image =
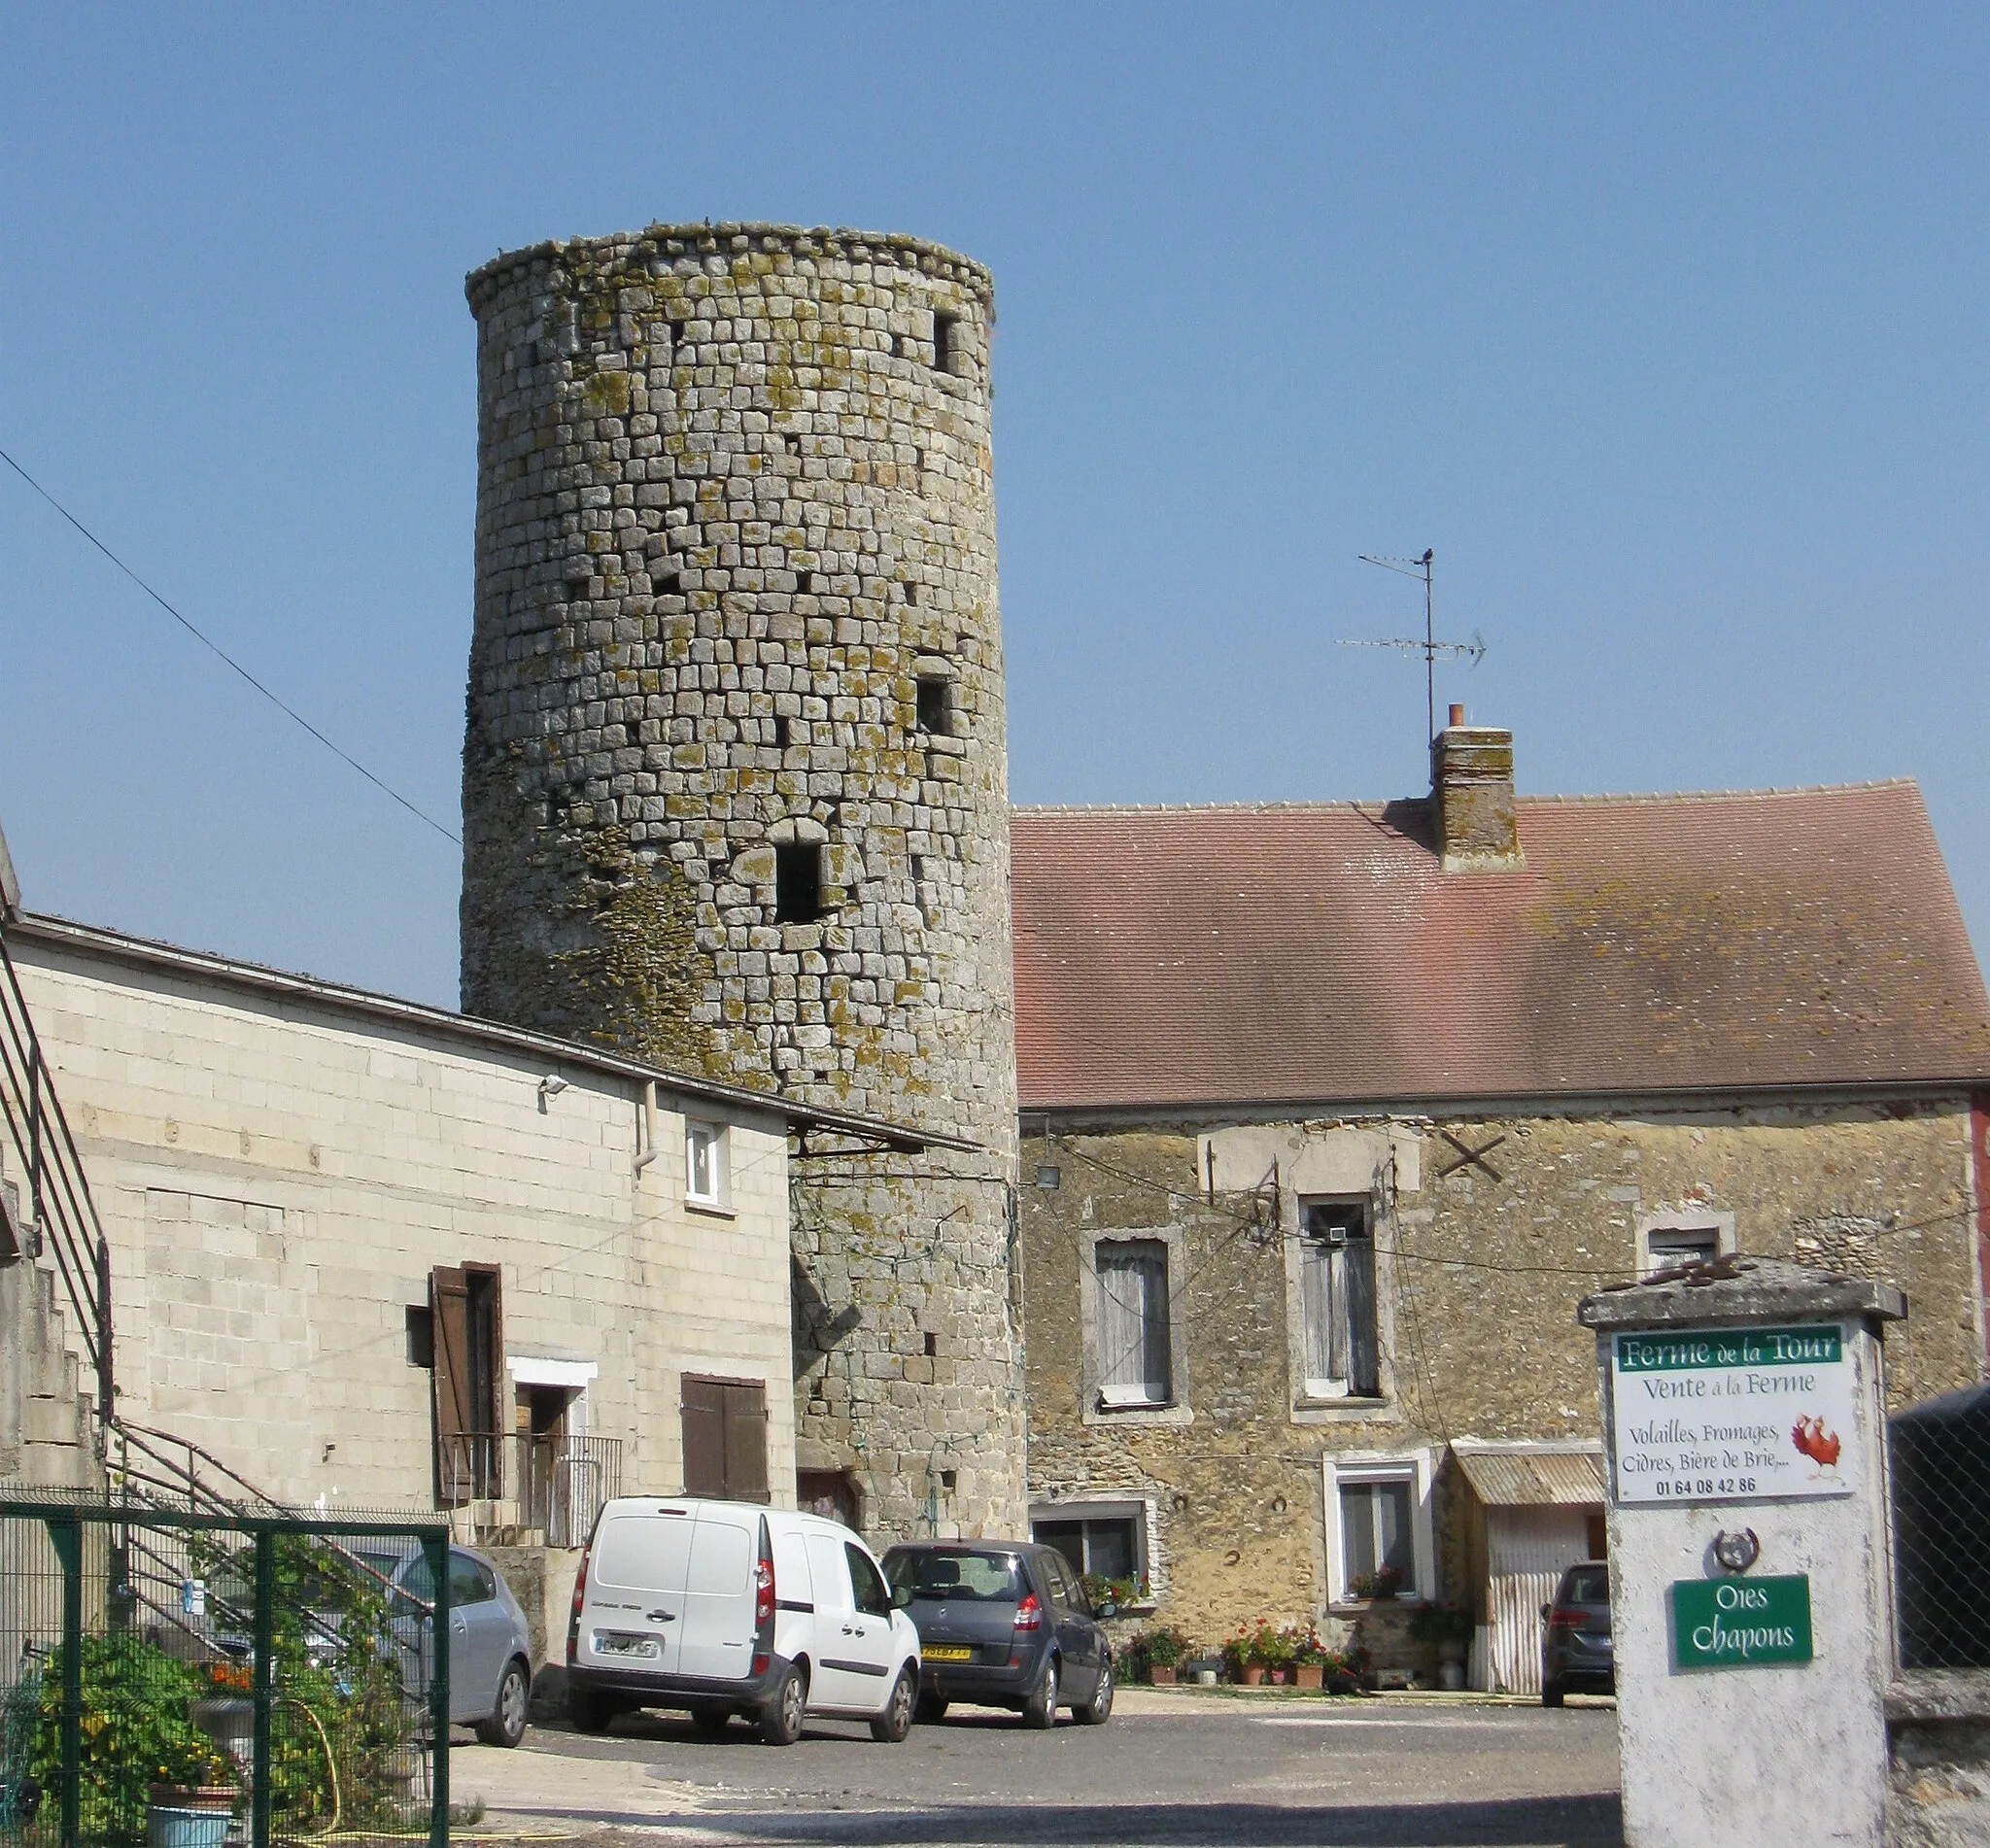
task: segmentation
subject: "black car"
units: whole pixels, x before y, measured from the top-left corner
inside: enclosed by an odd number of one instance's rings
[[[1055,1548],[1032,1543],[939,1542],[899,1545],[886,1552],[882,1563],[897,1606],[909,1612],[921,1639],[920,1719],[938,1721],[953,1700],[1011,1707],[1032,1728],[1052,1727],[1059,1706],[1069,1706],[1081,1724],[1103,1725],[1111,1714],[1115,1688],[1110,1643],[1070,1563]]]
[[[1542,1705],[1560,1707],[1567,1692],[1614,1694],[1614,1655],[1607,1564],[1591,1560],[1566,1569],[1551,1605],[1543,1606]]]

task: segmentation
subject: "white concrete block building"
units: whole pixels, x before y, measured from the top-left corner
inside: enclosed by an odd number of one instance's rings
[[[267,1493],[292,1503],[460,1507],[474,1527],[575,1545],[604,1492],[728,1493],[794,1505],[795,1481],[789,1224],[789,1135],[907,1151],[919,1144],[868,1119],[786,1103],[450,1012],[51,918],[26,915],[7,927],[7,945],[90,1182],[111,1249],[118,1417],[202,1446]]]

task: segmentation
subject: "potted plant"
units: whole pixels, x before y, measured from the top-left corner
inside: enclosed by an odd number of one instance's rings
[[[1244,1627],[1222,1645],[1221,1653],[1226,1673],[1232,1682],[1247,1686],[1260,1686],[1264,1677],[1263,1660],[1254,1654],[1255,1636],[1250,1628]]]
[[[1295,1647],[1289,1630],[1261,1625],[1255,1642],[1256,1652],[1265,1665],[1268,1679],[1276,1684],[1285,1684],[1290,1677],[1295,1657]]]
[[[1350,1581],[1348,1590],[1352,1597],[1360,1600],[1383,1601],[1397,1598],[1404,1581],[1404,1574],[1399,1567],[1386,1565],[1371,1574],[1358,1575]]]
[[[190,1721],[240,1767],[247,1767],[251,1759],[255,1709],[253,1699],[254,1670],[248,1663],[225,1660],[208,1663],[204,1671],[209,1690],[192,1700],[189,1709]]]
[[[1303,1690],[1321,1690],[1323,1685],[1324,1671],[1328,1654],[1315,1627],[1310,1625],[1302,1627],[1296,1626],[1286,1633],[1290,1646],[1294,1685]]]
[[[1187,1652],[1187,1639],[1179,1629],[1164,1626],[1149,1629],[1137,1641],[1135,1646],[1138,1657],[1145,1664],[1149,1683],[1156,1686],[1171,1686],[1176,1684],[1178,1665]]]
[[[189,1717],[190,1705],[206,1692],[206,1682],[191,1666],[128,1630],[83,1639],[78,1654],[81,1710],[79,1818],[83,1840],[128,1840],[136,1817],[159,1811],[158,1834],[186,1848],[221,1848],[238,1794],[231,1763]],[[44,1790],[58,1789],[63,1767],[63,1701],[66,1677],[62,1650],[55,1650],[45,1664],[29,1772]]]

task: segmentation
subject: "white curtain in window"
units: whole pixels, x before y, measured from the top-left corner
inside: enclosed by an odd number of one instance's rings
[[[1340,1490],[1345,1578],[1350,1588],[1358,1580],[1368,1580],[1385,1567],[1394,1568],[1408,1585],[1414,1583],[1414,1545],[1411,1526],[1411,1486],[1403,1482],[1343,1483]]]
[[[1102,1395],[1108,1404],[1164,1403],[1170,1398],[1169,1319],[1165,1249],[1156,1242],[1107,1243],[1098,1247],[1100,1383]]]

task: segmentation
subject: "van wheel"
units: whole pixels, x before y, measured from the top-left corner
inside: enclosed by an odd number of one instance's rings
[[[917,1695],[915,1674],[909,1665],[902,1669],[895,1683],[883,1713],[870,1723],[874,1738],[881,1742],[902,1743],[911,1728]]]
[[[514,1748],[520,1744],[527,1728],[530,1684],[526,1665],[515,1659],[507,1664],[491,1716],[476,1726],[478,1738],[487,1745]]]
[[[614,1702],[606,1696],[592,1691],[571,1691],[568,1696],[568,1718],[575,1730],[585,1734],[600,1734],[606,1731],[618,1709]]]
[[[1041,1729],[1054,1727],[1060,1690],[1058,1669],[1055,1658],[1046,1655],[1042,1675],[1020,1711],[1025,1727]]]
[[[758,1722],[762,1740],[769,1745],[785,1746],[794,1744],[801,1736],[806,1702],[806,1678],[800,1664],[790,1664],[760,1712]]]

